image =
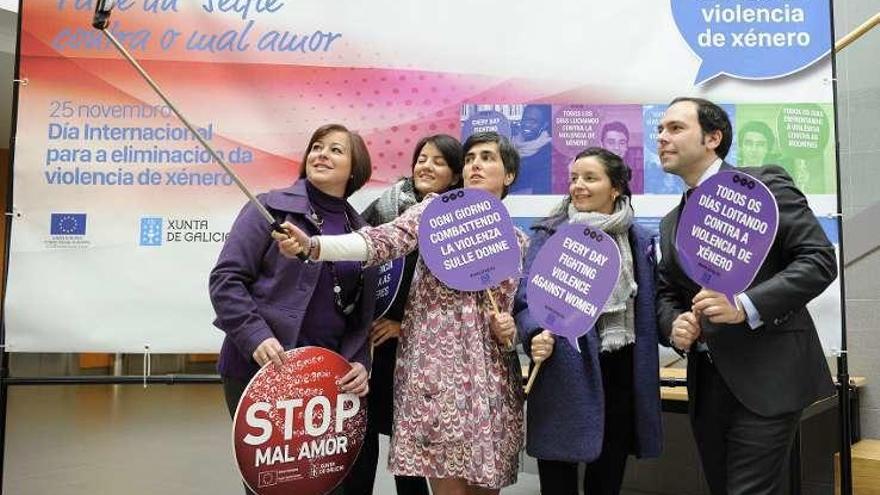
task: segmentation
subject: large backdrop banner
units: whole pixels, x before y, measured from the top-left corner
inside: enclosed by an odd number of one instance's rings
[[[460,137],[484,129],[508,134],[523,156],[522,176],[505,203],[521,227],[550,212],[567,190],[567,165],[586,146],[602,145],[620,154],[634,170],[634,205],[640,221],[651,227],[680,200],[681,181],[662,172],[655,150],[656,126],[670,98],[680,95],[704,96],[724,105],[735,122],[735,142],[727,161],[739,165],[780,163],[804,192],[833,242],[837,244],[834,142],[828,2],[804,0],[697,0],[643,1],[559,0],[549,3],[502,0],[450,0],[443,2],[403,2],[390,0],[122,0],[113,12],[109,28],[252,189],[258,192],[289,185],[296,178],[310,132],[324,123],[339,122],[363,134],[374,162],[373,181],[351,199],[361,209],[390,183],[409,172],[412,147],[425,134],[446,133]],[[207,288],[208,273],[245,198],[144,81],[91,24],[93,0],[28,0],[21,5],[20,75],[14,148],[13,215],[5,317],[7,350],[15,352],[141,352],[147,344],[153,352],[217,352],[223,334],[214,328]],[[840,330],[840,294],[836,285],[811,304],[827,351],[837,346]]]

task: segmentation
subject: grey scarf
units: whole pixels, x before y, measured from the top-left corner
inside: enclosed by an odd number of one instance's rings
[[[635,342],[634,321],[634,301],[637,291],[637,285],[634,278],[634,265],[628,233],[633,221],[634,214],[628,197],[621,195],[615,203],[615,211],[610,214],[591,212],[578,212],[571,203],[567,206],[569,222],[579,224],[588,224],[611,235],[619,247],[621,258],[621,271],[616,285],[612,293],[595,325],[601,342],[601,352],[614,351]]]
[[[402,178],[387,189],[376,201],[373,206],[370,216],[375,216],[376,220],[375,224],[371,219],[367,219],[369,223],[374,225],[386,223],[396,218],[407,209],[418,202],[412,178]]]

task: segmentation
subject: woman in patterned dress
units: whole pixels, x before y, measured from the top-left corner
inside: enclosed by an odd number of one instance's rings
[[[401,325],[414,274],[419,258],[419,251],[415,250],[406,256],[398,295],[383,317],[373,322],[370,336],[374,351],[369,383],[370,393],[368,403],[368,427],[360,456],[369,456],[365,463],[372,467],[374,478],[379,456],[379,433],[390,436],[392,432],[393,392],[394,371]],[[392,221],[432,192],[440,194],[452,189],[461,187],[463,162],[461,143],[454,137],[442,134],[423,137],[415,146],[411,164],[411,176],[400,179],[364,210],[362,216],[368,224],[375,226]],[[395,476],[396,495],[429,495],[428,483],[425,477]]]
[[[494,313],[485,292],[464,292],[445,287],[419,259],[401,329],[394,385],[394,416],[389,468],[395,475],[422,476],[429,478],[434,493],[441,495],[455,494],[484,495],[497,494],[502,487],[515,483],[518,469],[518,457],[523,441],[522,389],[519,363],[512,344],[515,332],[511,311],[518,280],[508,279],[492,290],[501,313]],[[344,236],[308,236],[292,225],[286,226],[291,237],[276,236],[282,253],[290,258],[303,251],[313,259],[364,260],[366,265],[373,265],[405,255],[418,247],[418,227],[422,212],[437,195],[430,195],[391,222]],[[464,143],[465,166],[463,171],[465,186],[482,189],[503,198],[516,177],[519,166],[519,156],[507,139],[495,133],[478,133]],[[525,253],[528,237],[517,231],[520,248]]]

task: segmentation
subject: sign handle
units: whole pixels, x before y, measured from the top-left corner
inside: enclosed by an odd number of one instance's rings
[[[497,304],[490,288],[486,288],[485,291],[495,314],[500,314],[499,308]]]
[[[493,311],[496,315],[500,314],[500,311],[493,294],[490,288],[486,288],[485,291],[492,307]],[[508,340],[505,344],[506,348],[511,349],[513,345],[512,341]]]
[[[528,395],[531,390],[535,380],[538,374],[538,372],[544,360],[540,361],[537,361],[535,365],[530,372],[529,377],[527,383],[525,387],[525,394]]]

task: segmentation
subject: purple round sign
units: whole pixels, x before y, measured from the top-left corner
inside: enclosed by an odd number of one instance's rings
[[[568,224],[558,229],[556,233],[548,239],[535,258],[530,268],[527,289],[529,310],[538,323],[555,334],[567,338],[574,348],[578,349],[577,338],[589,331],[601,313],[619,278],[621,261],[618,247],[614,240],[604,232],[585,224]]]
[[[748,288],[764,261],[774,241],[778,225],[778,207],[774,196],[762,182],[744,173],[736,171],[725,171],[716,174],[699,186],[688,199],[681,214],[676,235],[676,250],[682,270],[696,283],[702,287],[718,291],[730,297]]]
[[[405,258],[401,257],[387,262],[378,267],[378,277],[374,315],[374,319],[381,318],[390,308],[396,298],[401,285],[405,262]]]
[[[495,286],[505,279],[520,276],[521,254],[514,227],[507,210],[499,199],[486,191],[470,188],[452,191],[435,198],[425,209],[421,217],[419,228],[419,247],[421,256],[432,273],[447,286],[462,291],[478,291]]]

